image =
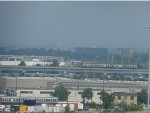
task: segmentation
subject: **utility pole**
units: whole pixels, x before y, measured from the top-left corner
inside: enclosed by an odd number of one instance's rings
[[[148,94],[147,107],[147,113],[149,113],[149,109],[150,99],[150,46],[149,48],[149,69],[148,82]],[[147,27],[146,25],[146,28],[150,28],[150,23]]]
[[[150,97],[150,47],[149,49],[149,69],[148,82],[148,94],[147,107],[147,113],[149,113],[149,107],[150,101],[149,103]]]
[[[103,92],[105,90],[104,87],[105,83],[104,85],[104,75],[105,77],[107,73],[104,73],[103,76]]]
[[[44,69],[43,70],[43,75],[42,73],[43,77],[45,77],[45,71],[46,73],[45,66],[46,62],[45,64],[46,58],[46,51],[45,49],[43,56],[42,55],[43,65]]]
[[[45,76],[45,64],[46,56],[43,56],[43,66],[44,68],[43,73],[44,78]]]
[[[79,90],[79,77],[78,80],[77,90]]]
[[[18,84],[17,86],[18,78],[16,74],[16,92],[18,88]]]

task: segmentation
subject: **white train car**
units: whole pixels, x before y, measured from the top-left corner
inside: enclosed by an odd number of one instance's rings
[[[87,68],[85,67],[90,68],[110,68],[112,66],[109,64],[103,64],[91,63],[85,63],[81,66],[83,67]]]
[[[123,65],[124,67],[122,68],[129,69],[136,69],[137,67],[137,65]]]
[[[136,69],[137,67],[137,65],[129,65],[115,64],[105,64],[91,63],[83,63],[82,67],[87,68],[108,68],[121,69]]]

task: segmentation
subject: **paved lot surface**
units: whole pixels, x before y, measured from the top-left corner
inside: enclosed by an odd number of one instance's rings
[[[140,111],[132,112],[126,112],[129,113],[148,113],[147,110],[142,110],[144,111]],[[148,112],[150,113],[150,111]]]
[[[145,111],[141,111],[131,112],[125,112],[128,113],[148,113],[147,110],[143,110]],[[75,113],[99,113],[101,112],[97,112],[85,111],[80,111]],[[15,113],[13,112],[0,112],[1,113]],[[149,111],[149,113],[150,113],[150,112]]]
[[[147,110],[142,110],[144,111],[140,111],[130,112],[125,112],[128,113],[148,113]],[[99,112],[95,112],[85,111],[81,111],[77,113],[101,113]],[[150,113],[150,112],[149,111],[149,113]]]

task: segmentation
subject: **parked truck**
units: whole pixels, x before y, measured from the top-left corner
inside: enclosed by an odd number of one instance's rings
[[[0,112],[4,111],[5,107],[5,105],[0,105]]]

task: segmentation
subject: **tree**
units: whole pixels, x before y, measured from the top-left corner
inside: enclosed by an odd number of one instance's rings
[[[67,105],[65,108],[65,112],[63,113],[70,113],[70,107]]]
[[[26,63],[23,61],[21,61],[19,65],[18,63],[18,66],[26,66]]]
[[[147,104],[147,99],[148,97],[147,90],[143,89],[144,90],[140,90],[142,91],[138,93],[137,92],[138,104],[144,104],[142,103]]]
[[[107,109],[110,108],[111,105],[114,100],[114,96],[113,95],[108,93],[103,90],[100,94],[101,95],[100,99],[102,100],[103,104],[102,103],[103,108]]]
[[[59,65],[59,64],[58,60],[55,59],[51,62],[54,62],[50,65],[54,67],[58,67]]]
[[[93,94],[92,89],[91,88],[87,88],[83,91],[82,96],[82,98],[87,98],[88,102],[90,98],[91,100],[93,96]]]
[[[53,96],[58,97],[59,101],[67,101],[68,99],[69,92],[68,91],[61,83],[60,85],[56,86],[54,90]]]
[[[37,63],[36,66],[39,67],[42,65]]]
[[[96,108],[100,105],[95,103],[96,102],[92,102],[90,103],[89,103],[84,104],[90,108]]]
[[[92,99],[93,95],[92,89],[91,88],[87,88],[83,91],[82,95],[83,101],[83,107],[86,107],[84,106],[85,104],[85,97],[89,102],[89,99]]]
[[[118,104],[117,105],[119,109],[117,109],[121,112],[123,112],[128,111],[128,107],[127,103],[123,101],[124,102],[122,102]]]

